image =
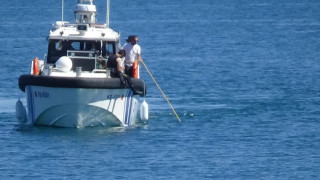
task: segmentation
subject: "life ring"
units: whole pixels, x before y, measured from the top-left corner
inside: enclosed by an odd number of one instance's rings
[[[33,61],[33,75],[38,75],[39,73],[39,62],[37,57],[35,57]]]
[[[134,61],[133,65],[133,69],[132,74],[133,72],[132,77],[135,78],[139,78],[139,68],[138,61]]]

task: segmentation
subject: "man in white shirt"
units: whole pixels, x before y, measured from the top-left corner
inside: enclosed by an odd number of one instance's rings
[[[142,61],[141,56],[141,49],[139,45],[137,44],[138,42],[138,37],[135,35],[131,35],[133,36],[129,36],[127,40],[128,43],[124,44],[122,48],[123,49],[126,51],[125,62],[125,73],[128,75],[132,76],[132,72],[133,70],[132,68],[134,61]]]

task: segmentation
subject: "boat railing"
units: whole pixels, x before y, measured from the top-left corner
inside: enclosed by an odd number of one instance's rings
[[[67,55],[72,61],[72,65],[73,63],[72,70],[75,71],[76,69],[76,67],[82,67],[82,70],[85,71],[90,71],[93,73],[98,73],[103,72],[104,66],[105,66],[108,59],[108,55],[107,57],[102,57],[98,56],[99,52],[97,51],[83,51],[73,50],[69,50],[67,51]]]
[[[106,73],[106,69],[95,69],[91,72],[94,73]]]
[[[59,21],[57,21],[54,25],[53,23],[53,27],[56,29],[60,28],[61,27],[76,27],[80,24],[89,24],[89,27],[100,28],[104,28],[108,27],[104,24],[96,23],[71,23],[64,21],[65,22]]]
[[[98,60],[97,52],[95,51],[81,51],[73,50],[69,50],[67,51],[67,55],[72,61],[72,69],[73,71],[76,70],[76,67],[82,67],[82,70],[85,71],[91,71],[97,68]]]
[[[84,51],[72,50],[68,50],[67,52],[67,56],[70,58],[85,59],[91,59],[96,60],[97,58],[96,51]]]

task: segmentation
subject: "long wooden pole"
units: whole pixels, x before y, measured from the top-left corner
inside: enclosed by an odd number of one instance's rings
[[[147,71],[149,75],[156,85],[164,98],[167,102],[172,110],[174,114],[178,120],[180,123],[181,121],[181,119],[180,118],[171,104],[169,100],[165,94],[162,90],[157,82],[153,76],[148,68],[144,62],[145,61],[140,61],[144,66]]]

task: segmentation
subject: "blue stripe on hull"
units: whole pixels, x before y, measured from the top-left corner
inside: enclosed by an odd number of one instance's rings
[[[126,125],[130,125],[131,117],[132,101],[133,97],[131,96],[133,95],[132,90],[128,90],[127,97],[126,105],[125,110],[126,111],[125,114],[125,123]]]
[[[28,91],[27,89],[28,94],[27,92],[28,104],[28,112],[30,116],[32,124],[35,120],[35,113],[34,104],[34,100],[32,90],[33,89],[29,86],[27,86]]]

